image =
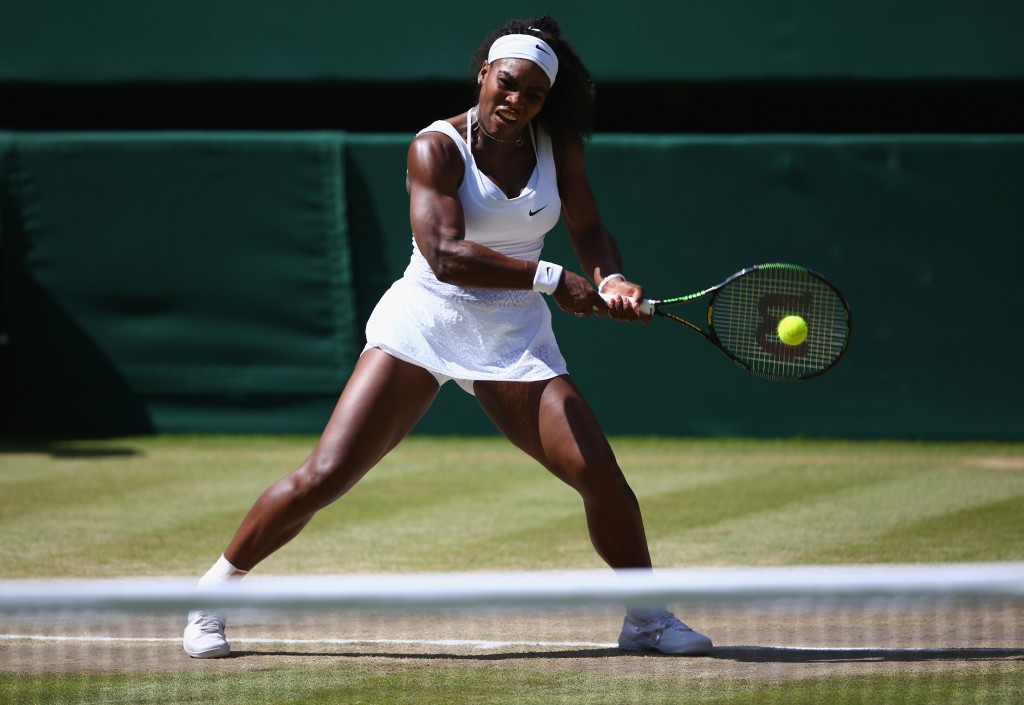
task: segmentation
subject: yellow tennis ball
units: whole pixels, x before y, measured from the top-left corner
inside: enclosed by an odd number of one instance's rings
[[[807,325],[805,321],[801,316],[791,315],[783,318],[779,323],[777,331],[781,341],[787,345],[796,346],[804,342],[807,336]]]

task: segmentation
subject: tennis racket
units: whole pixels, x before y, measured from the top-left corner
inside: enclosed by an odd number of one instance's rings
[[[838,289],[821,274],[798,265],[771,263],[745,268],[710,288],[683,296],[656,300],[647,299],[640,305],[643,312],[677,322],[696,332],[717,347],[742,368],[760,377],[784,381],[808,379],[820,375],[835,366],[846,352],[850,336],[851,318],[848,303]],[[667,310],[671,306],[695,301],[710,296],[706,310],[707,330]],[[789,316],[798,316],[806,322],[806,338],[798,344],[786,344],[779,335],[779,322]]]

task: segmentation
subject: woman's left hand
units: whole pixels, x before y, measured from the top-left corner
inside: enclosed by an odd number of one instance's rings
[[[644,298],[644,286],[622,279],[616,279],[606,285],[601,296],[607,308],[607,315],[614,320],[621,322],[629,322],[640,321],[646,323],[650,322],[650,315],[640,312],[640,305]]]

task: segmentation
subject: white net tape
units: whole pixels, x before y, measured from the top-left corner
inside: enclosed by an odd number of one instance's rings
[[[1024,563],[981,564],[787,567],[775,568],[718,568],[645,571],[607,571],[393,574],[275,577],[253,576],[232,586],[211,591],[196,590],[195,580],[163,579],[0,581],[0,612],[115,610],[119,611],[176,612],[212,603],[224,608],[323,609],[424,609],[461,607],[646,603],[723,603],[757,600],[798,602],[802,600],[849,602],[909,599],[924,600],[1024,598]]]

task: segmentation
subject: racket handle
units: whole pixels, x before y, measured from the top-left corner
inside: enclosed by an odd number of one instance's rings
[[[646,315],[653,315],[657,302],[656,300],[650,299],[644,299],[640,305],[640,312]],[[603,293],[600,293],[601,297],[606,301],[611,299],[612,295]]]

